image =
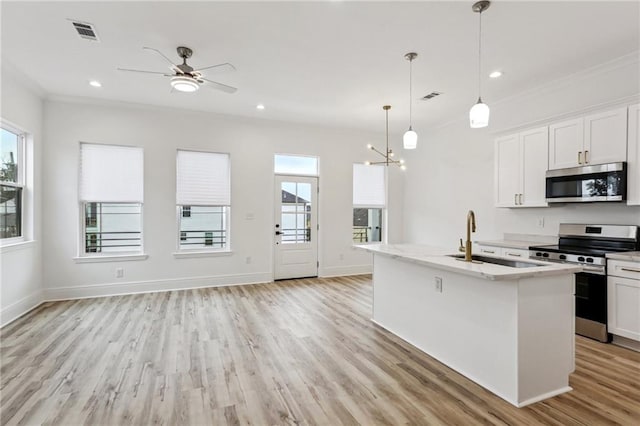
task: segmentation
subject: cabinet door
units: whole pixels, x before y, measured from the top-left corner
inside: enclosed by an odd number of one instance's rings
[[[627,107],[586,116],[584,120],[584,150],[583,159],[586,164],[600,164],[626,161],[627,153]]]
[[[608,331],[613,334],[640,341],[640,280],[636,280],[612,276],[608,276],[607,280],[608,318]]]
[[[548,160],[549,169],[559,169],[579,166],[584,163],[583,153],[584,129],[584,120],[580,118],[554,124],[549,127],[549,162]]]
[[[496,207],[515,207],[519,201],[517,196],[520,192],[520,149],[519,136],[516,134],[495,140],[495,179]]]
[[[627,196],[627,204],[632,205],[640,205],[640,104],[629,106],[628,115],[628,157]]]
[[[545,200],[546,196],[545,177],[545,173],[548,168],[548,127],[544,127],[520,133],[521,152],[522,188],[522,205],[530,207],[544,207],[548,205]]]

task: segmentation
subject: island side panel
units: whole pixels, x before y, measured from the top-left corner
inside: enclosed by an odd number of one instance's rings
[[[515,405],[517,396],[517,281],[493,281],[482,278],[458,274],[396,258],[374,254],[374,297],[373,320],[377,323],[443,363]],[[435,277],[442,277],[442,292],[436,291]]]
[[[572,272],[564,275],[523,279],[519,282],[518,320],[518,363],[519,367],[518,394],[519,407],[571,390],[569,383],[569,376],[575,367],[574,353],[575,349],[574,325],[575,321],[575,300],[574,296],[575,276]]]

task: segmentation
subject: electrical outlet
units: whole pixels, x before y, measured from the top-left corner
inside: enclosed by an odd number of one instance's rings
[[[537,226],[544,229],[545,219],[544,217],[538,217],[537,220]]]
[[[339,259],[340,261],[344,260],[344,254],[342,253],[339,254]]]
[[[116,268],[115,273],[115,277],[118,278],[123,278],[124,274],[124,269],[122,268]]]
[[[247,256],[245,262],[246,260],[246,264],[251,264],[252,260],[253,259],[249,256]]]
[[[435,277],[435,290],[438,292],[442,292],[442,278],[440,277]]]

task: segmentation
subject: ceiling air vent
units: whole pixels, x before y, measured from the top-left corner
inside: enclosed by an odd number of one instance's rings
[[[420,99],[424,101],[429,100],[442,94],[442,92],[441,92],[434,91],[430,93]]]
[[[97,34],[92,24],[72,20],[72,23],[79,36],[84,39],[95,41],[99,41]]]

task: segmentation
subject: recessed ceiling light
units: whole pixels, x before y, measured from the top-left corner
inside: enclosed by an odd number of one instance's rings
[[[266,107],[262,104],[259,104],[255,107],[259,110],[264,110],[265,108]]]
[[[498,78],[502,76],[502,72],[498,70],[491,72],[489,76],[491,78]]]
[[[90,82],[89,80],[89,84],[94,87],[98,87],[96,88],[102,87],[102,85],[99,81],[95,80],[91,80]]]

